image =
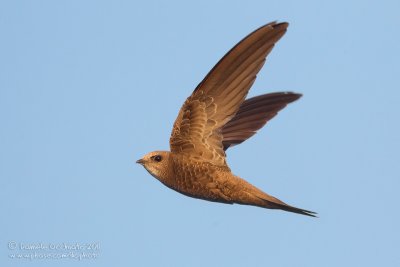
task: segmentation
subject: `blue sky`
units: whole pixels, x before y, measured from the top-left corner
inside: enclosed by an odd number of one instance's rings
[[[399,1],[247,1],[203,1],[196,3],[179,1],[0,1],[0,148],[1,266],[379,266],[400,266],[399,195],[400,105]],[[229,150],[228,161],[233,172],[273,195],[293,205],[318,212],[318,219],[283,212],[238,205],[224,205],[188,198],[163,186],[133,161],[153,150],[167,150],[172,124],[183,102],[214,64],[235,44],[254,29],[273,20],[290,22],[289,31],[272,51],[249,96],[278,91],[294,91],[304,94],[303,98],[287,107],[253,138]],[[100,244],[97,259],[10,259],[12,253],[53,253],[49,250],[24,250],[19,246],[33,243],[54,244]]]

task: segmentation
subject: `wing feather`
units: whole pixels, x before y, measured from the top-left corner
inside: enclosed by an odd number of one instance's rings
[[[243,102],[235,116],[222,128],[223,142],[224,151],[225,150],[232,146],[239,144],[243,142],[252,136],[280,111],[282,109],[288,104],[300,98],[300,94],[288,92],[283,92],[279,93],[275,93],[267,94],[251,98]]]
[[[288,26],[288,23],[278,23],[272,22],[256,30],[247,36],[228,52],[213,68],[196,88],[192,94],[185,102],[182,107],[174,124],[170,140],[171,153],[186,153],[193,157],[210,162],[216,165],[226,166],[223,140],[227,141],[234,136],[234,132],[230,131],[227,140],[223,134],[223,127],[235,116],[246,97],[249,90],[256,78],[257,74],[264,64],[266,57],[272,49],[274,45],[284,34]],[[231,124],[231,130],[235,129],[234,124]]]

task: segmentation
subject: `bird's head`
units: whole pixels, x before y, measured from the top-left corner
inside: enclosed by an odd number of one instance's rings
[[[153,176],[157,179],[163,182],[168,176],[168,172],[170,171],[169,164],[170,156],[170,152],[166,151],[155,151],[147,154],[140,159],[136,161],[136,163],[140,164]]]

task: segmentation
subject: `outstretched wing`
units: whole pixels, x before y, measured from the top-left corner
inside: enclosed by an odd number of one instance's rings
[[[185,102],[182,107],[174,124],[170,140],[171,152],[178,153],[185,153],[211,163],[222,166],[226,165],[223,143],[222,127],[235,116],[256,78],[257,74],[264,64],[266,57],[272,49],[274,45],[284,34],[288,26],[288,23],[278,23],[272,22],[256,30],[247,36],[228,52],[213,68],[196,88],[192,94]]]
[[[280,92],[276,93],[265,94],[245,100],[241,105],[238,112],[235,115],[228,123],[224,125],[222,129],[223,141],[223,147],[225,151],[230,147],[239,144],[243,142],[255,134],[260,129],[282,109],[288,104],[295,101],[301,97],[301,94],[298,94],[290,92]]]

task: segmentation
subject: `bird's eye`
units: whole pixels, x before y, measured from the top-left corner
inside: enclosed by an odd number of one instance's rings
[[[157,156],[153,156],[152,159],[157,162],[160,162],[162,159],[163,158],[159,155],[155,155]]]

